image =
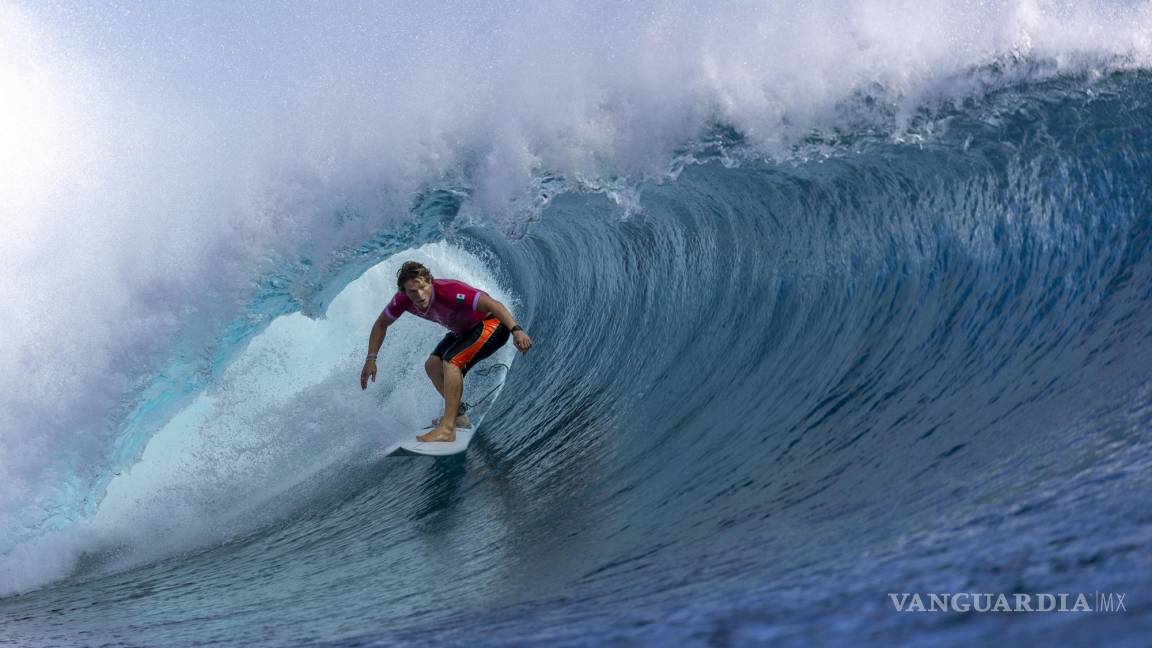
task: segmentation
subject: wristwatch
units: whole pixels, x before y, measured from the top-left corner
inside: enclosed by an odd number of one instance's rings
[[[519,331],[523,331],[522,327],[518,324],[513,326],[509,331],[513,333]]]

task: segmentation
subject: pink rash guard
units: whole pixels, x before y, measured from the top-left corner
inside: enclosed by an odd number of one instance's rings
[[[484,292],[460,281],[443,279],[433,279],[433,294],[427,311],[423,312],[418,310],[407,295],[402,291],[398,291],[385,309],[385,314],[394,321],[406,311],[424,319],[439,323],[455,333],[463,334],[488,317],[487,313],[476,310],[480,297]]]

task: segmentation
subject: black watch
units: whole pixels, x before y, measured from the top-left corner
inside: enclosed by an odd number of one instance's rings
[[[513,333],[519,331],[523,331],[522,327],[517,324],[510,329],[510,332]]]

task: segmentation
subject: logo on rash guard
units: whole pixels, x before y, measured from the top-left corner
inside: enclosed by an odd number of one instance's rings
[[[466,298],[465,294],[461,293],[457,293],[456,296],[456,300],[459,302],[463,302],[467,299]]]

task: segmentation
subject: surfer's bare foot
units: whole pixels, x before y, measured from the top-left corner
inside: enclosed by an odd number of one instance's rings
[[[454,442],[456,438],[455,430],[440,426],[427,433],[416,437],[417,441],[424,442]]]
[[[459,414],[456,418],[456,428],[471,428],[471,424],[469,418],[464,414]],[[439,426],[441,421],[440,417],[432,419],[432,426]]]

